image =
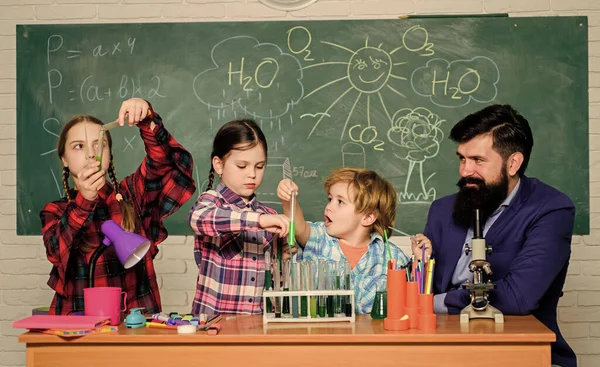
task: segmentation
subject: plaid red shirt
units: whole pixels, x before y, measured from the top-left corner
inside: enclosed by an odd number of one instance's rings
[[[153,261],[158,252],[157,246],[169,235],[162,221],[181,207],[195,193],[195,184],[192,177],[193,163],[192,157],[166,130],[159,115],[152,110],[152,115],[138,124],[147,155],[138,169],[120,183],[120,191],[124,199],[133,206],[136,220],[136,232],[150,240],[152,245],[142,261],[126,271],[119,261],[113,246],[109,246],[98,259],[95,271],[94,285],[100,287],[104,286],[121,287],[127,294],[127,308],[144,307],[146,312],[161,312],[161,301]],[[83,238],[93,246],[100,246],[104,236],[100,233],[100,225],[109,218],[120,224],[123,218],[113,187],[108,181],[93,201],[86,200],[79,192],[72,190],[71,194],[75,199],[69,201],[65,198],[48,204],[41,210],[42,232],[48,258],[53,265],[48,284],[56,292],[50,307],[50,314],[66,314],[84,310],[83,289],[89,287],[89,262],[92,252],[84,253],[79,248]],[[156,124],[154,130],[149,129],[151,120]]]

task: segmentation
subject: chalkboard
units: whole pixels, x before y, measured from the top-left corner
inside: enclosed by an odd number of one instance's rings
[[[576,234],[589,233],[587,17],[471,18],[363,20],[57,25],[18,25],[17,36],[17,234],[40,234],[39,212],[45,203],[62,197],[61,166],[55,151],[57,133],[73,114],[89,113],[107,122],[114,120],[122,100],[134,96],[148,99],[162,116],[170,133],[194,155],[198,193],[206,187],[211,145],[216,129],[229,120],[247,117],[257,120],[269,142],[269,158],[264,181],[258,192],[259,199],[281,211],[275,192],[279,180],[290,175],[300,186],[299,198],[308,219],[321,221],[326,200],[323,183],[331,170],[344,165],[373,168],[392,182],[399,192],[396,227],[407,233],[422,232],[431,201],[456,191],[458,161],[455,154],[456,145],[447,138],[449,130],[461,118],[492,103],[510,103],[530,121],[536,141],[527,175],[537,177],[568,194],[577,206]],[[115,162],[119,178],[134,171],[144,157],[143,145],[136,128],[113,129]],[[196,195],[166,222],[170,234],[189,235],[187,217]]]

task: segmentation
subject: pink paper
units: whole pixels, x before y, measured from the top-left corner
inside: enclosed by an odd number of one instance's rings
[[[13,328],[36,329],[92,329],[105,324],[109,317],[103,316],[76,316],[54,315],[35,315],[13,322]]]

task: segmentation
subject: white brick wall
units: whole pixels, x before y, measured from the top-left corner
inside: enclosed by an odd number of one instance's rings
[[[484,0],[484,8],[485,12],[492,13],[509,13],[516,12],[545,11],[549,11],[551,8],[550,2],[547,0],[530,0],[526,1],[514,0]]]
[[[249,3],[231,3],[226,4],[226,13],[228,18],[233,19],[238,19],[242,20],[247,19],[262,19],[281,18],[285,18],[287,12],[267,7],[260,3],[255,2],[253,3],[247,2]]]
[[[22,237],[16,236],[16,146],[15,141],[16,106],[15,23],[148,22],[303,18],[307,19],[390,18],[409,13],[486,13],[508,12],[513,16],[552,15],[585,15],[589,16],[590,148],[591,235],[573,238],[573,255],[564,295],[559,304],[559,319],[563,332],[578,355],[581,367],[600,366],[600,270],[600,1],[594,0],[321,0],[306,9],[289,13],[269,8],[255,0],[0,0],[0,155],[4,156],[0,161],[0,356],[0,367],[25,365],[24,346],[17,343],[16,337],[21,331],[11,329],[11,321],[31,314],[31,308],[48,305],[53,293],[46,285],[50,265],[46,258],[40,236]],[[192,257],[193,241],[191,237],[173,236],[166,241],[157,261],[158,282],[162,289],[163,304],[166,310],[189,311],[195,288],[196,267]],[[402,247],[407,248],[407,239],[401,239]]]
[[[161,16],[162,7],[159,5],[150,6],[146,5],[128,5],[122,4],[120,5],[99,5],[97,15],[98,19],[139,19],[139,21],[146,21],[150,18],[160,18]]]
[[[202,4],[198,5],[182,4],[172,4],[168,5],[163,5],[162,14],[164,17],[179,18],[212,18],[224,18],[226,15],[226,5],[220,4]]]

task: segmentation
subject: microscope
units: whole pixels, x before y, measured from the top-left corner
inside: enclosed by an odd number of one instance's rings
[[[491,253],[491,247],[486,245],[485,239],[483,237],[483,224],[480,218],[480,214],[479,209],[475,209],[475,213],[474,234],[471,243],[471,248],[465,243],[465,254],[472,253],[472,259],[469,265],[469,269],[473,274],[473,282],[467,281],[463,286],[464,289],[468,289],[470,293],[470,304],[463,309],[460,314],[460,324],[468,324],[471,319],[493,319],[497,323],[504,323],[504,318],[502,313],[497,309],[489,304],[488,298],[490,290],[495,289],[496,285],[489,280],[485,283],[484,278],[484,271],[487,276],[491,276],[492,272],[490,264],[486,260],[486,253]]]

